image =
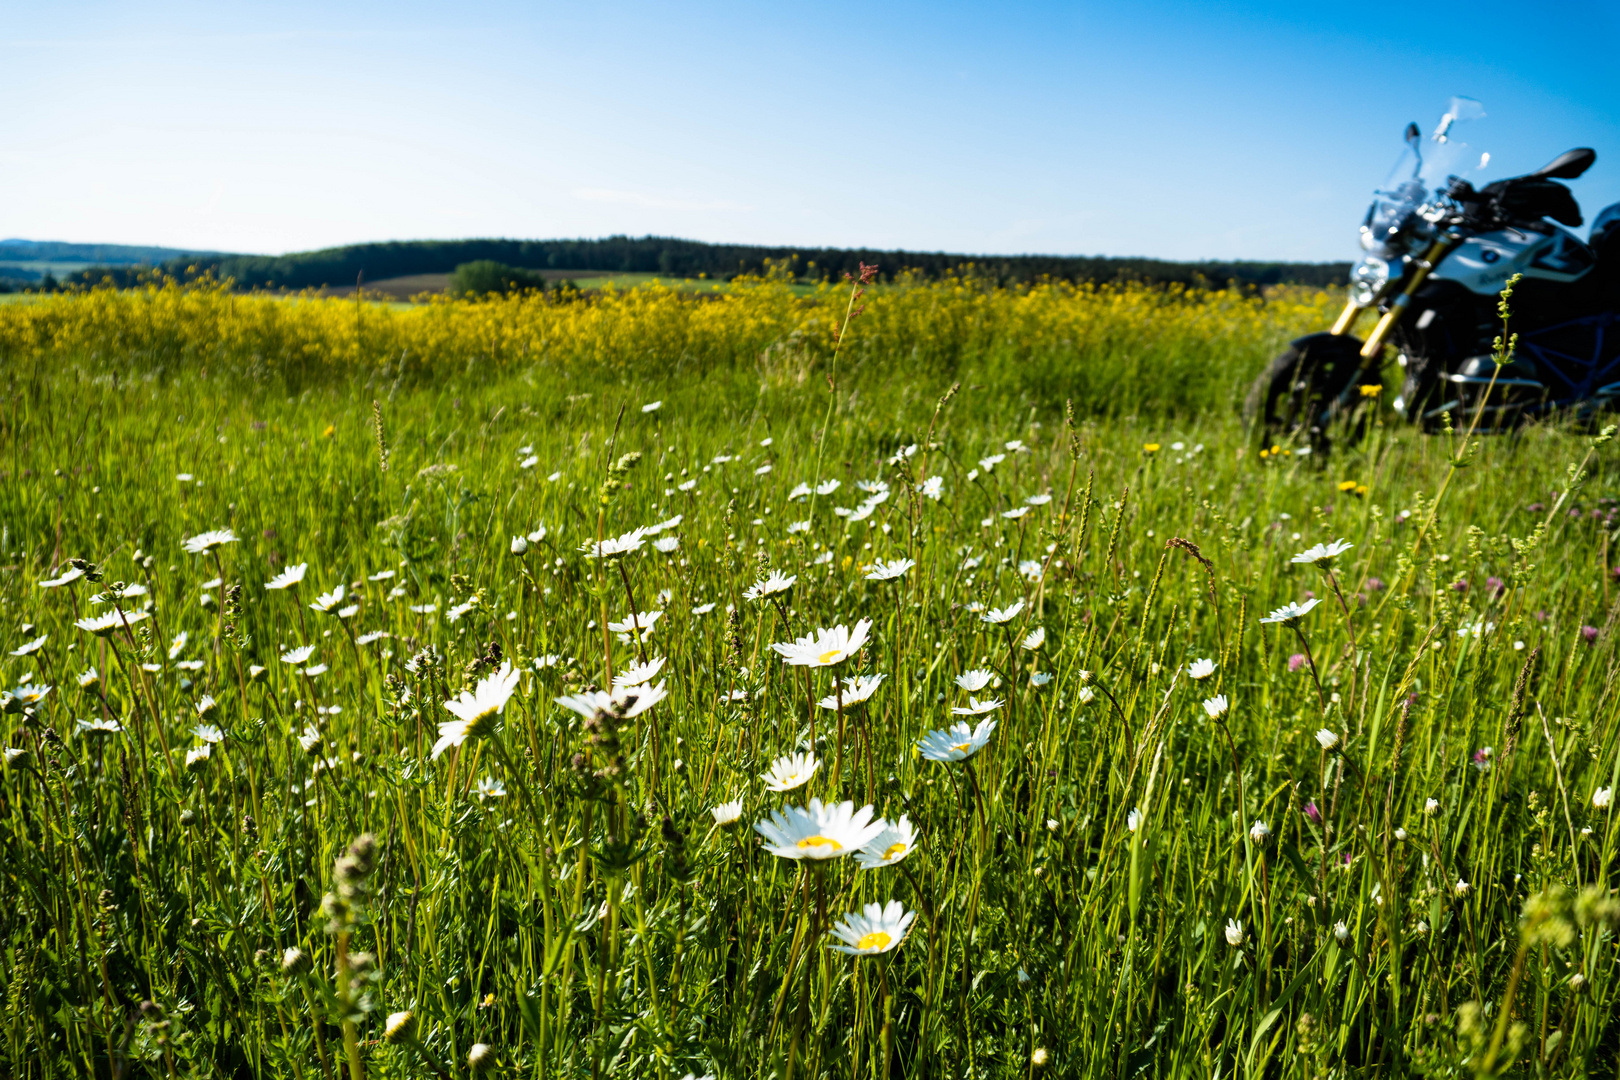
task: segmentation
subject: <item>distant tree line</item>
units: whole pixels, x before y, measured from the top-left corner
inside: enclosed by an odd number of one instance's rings
[[[931,279],[960,271],[1001,284],[1050,279],[1078,282],[1140,281],[1149,283],[1224,286],[1232,282],[1249,287],[1287,283],[1320,286],[1344,281],[1349,264],[1242,261],[1176,262],[1156,259],[1041,255],[983,256],[924,252],[715,244],[668,238],[615,236],[596,240],[521,240],[401,241],[355,245],[280,256],[236,255],[172,259],[161,267],[176,277],[207,270],[246,289],[298,289],[351,285],[362,275],[369,282],[414,274],[449,273],[466,263],[487,262],[529,269],[603,273],[649,273],[675,278],[711,277],[721,279],[766,272],[769,264],[790,265],[798,277],[827,280],[858,272],[860,263],[877,264],[884,279],[908,271]],[[72,277],[95,282],[109,272],[96,267]]]

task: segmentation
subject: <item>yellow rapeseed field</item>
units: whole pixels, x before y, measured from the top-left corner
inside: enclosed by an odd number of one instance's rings
[[[725,294],[699,298],[662,285],[597,293],[571,303],[532,293],[468,301],[438,297],[406,309],[318,296],[239,295],[217,282],[155,284],[134,290],[93,289],[0,308],[0,358],[14,364],[75,362],[100,370],[204,370],[284,383],[291,389],[336,377],[373,374],[413,380],[476,366],[495,374],[538,368],[559,374],[672,379],[754,367],[768,380],[800,382],[831,353],[834,328],[843,315],[848,289],[828,283],[806,297],[779,279],[740,280]],[[1329,322],[1338,300],[1323,291],[1281,290],[1266,299],[1233,291],[1056,283],[1000,288],[961,277],[932,282],[903,280],[871,291],[839,361],[852,377],[893,372],[1017,383],[1029,392],[1091,398],[1111,409],[1192,409],[1227,400],[1283,340]]]

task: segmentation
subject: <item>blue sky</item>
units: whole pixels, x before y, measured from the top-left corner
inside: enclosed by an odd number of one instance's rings
[[[29,4],[0,0],[0,60],[9,100],[0,117],[0,236],[277,252],[368,240],[479,236],[545,237],[656,233],[706,240],[1002,253],[1136,254],[1173,258],[1348,258],[1370,191],[1393,163],[1406,120],[1430,127],[1453,93],[1481,99],[1489,112],[1469,140],[1493,155],[1487,178],[1526,171],[1576,144],[1596,147],[1599,163],[1573,187],[1588,217],[1620,197],[1620,5],[1591,3],[1434,5],[1274,3],[786,4],[517,3]]]

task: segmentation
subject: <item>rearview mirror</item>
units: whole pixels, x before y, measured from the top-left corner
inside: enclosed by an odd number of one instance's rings
[[[1576,148],[1562,154],[1549,163],[1530,175],[1550,179],[1574,179],[1580,177],[1594,163],[1596,156],[1595,151],[1589,148]]]

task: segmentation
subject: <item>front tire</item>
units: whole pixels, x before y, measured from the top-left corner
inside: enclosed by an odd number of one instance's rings
[[[1327,450],[1331,444],[1329,433],[1334,421],[1353,414],[1363,395],[1361,386],[1382,384],[1377,368],[1366,368],[1360,355],[1361,342],[1353,337],[1318,333],[1293,341],[1252,384],[1245,405],[1245,415],[1265,445],[1281,440],[1304,442],[1314,450]]]

